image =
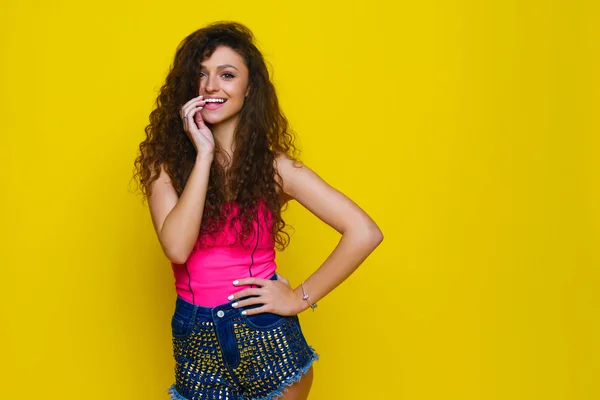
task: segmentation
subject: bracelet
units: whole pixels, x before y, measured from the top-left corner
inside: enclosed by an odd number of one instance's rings
[[[303,294],[303,300],[305,300],[309,305],[313,312],[314,312],[314,310],[317,306],[317,304],[316,303],[312,304],[310,302],[308,299],[308,294],[306,294],[304,290],[303,283],[301,283],[301,286]]]

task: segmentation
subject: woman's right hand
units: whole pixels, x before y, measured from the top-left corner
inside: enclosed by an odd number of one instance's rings
[[[188,134],[194,145],[199,156],[206,155],[210,155],[214,154],[215,142],[213,135],[202,119],[201,112],[205,104],[203,96],[199,96],[187,102],[180,110],[180,115],[183,121],[184,131]]]

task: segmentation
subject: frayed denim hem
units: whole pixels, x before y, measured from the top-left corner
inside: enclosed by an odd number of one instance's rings
[[[189,400],[187,399],[178,393],[175,387],[175,384],[172,384],[167,391],[170,396],[170,399],[173,400]]]
[[[285,391],[288,391],[288,387],[294,383],[300,381],[302,377],[306,374],[312,365],[314,361],[318,361],[319,357],[318,353],[310,346],[309,346],[312,352],[312,355],[308,363],[300,370],[294,375],[283,381],[279,387],[274,391],[268,395],[264,397],[260,398],[255,398],[252,400],[273,400],[283,396]],[[176,389],[174,384],[169,387],[167,391],[170,396],[170,400],[189,400],[182,396]]]
[[[319,357],[318,353],[310,346],[309,346],[312,352],[312,356],[308,363],[299,371],[294,375],[289,378],[282,383],[276,390],[265,397],[253,399],[254,400],[273,400],[283,396],[285,391],[288,391],[288,387],[294,383],[300,381],[302,377],[306,374],[312,365],[314,361],[318,361]]]

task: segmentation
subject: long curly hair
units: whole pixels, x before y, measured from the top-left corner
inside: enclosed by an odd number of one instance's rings
[[[276,177],[281,178],[274,165],[275,157],[281,153],[297,161],[299,152],[294,145],[294,134],[280,108],[275,88],[270,79],[265,60],[256,46],[253,33],[241,23],[224,21],[211,24],[188,35],[177,47],[173,63],[161,88],[153,110],[149,115],[150,122],[145,128],[146,138],[139,146],[140,153],[134,163],[134,177],[139,179],[145,201],[151,194],[151,184],[159,177],[161,164],[167,173],[177,194],[181,195],[196,160],[196,149],[184,130],[179,111],[186,102],[198,95],[200,78],[200,63],[211,55],[218,46],[226,46],[237,52],[244,60],[249,72],[250,91],[244,102],[234,134],[234,154],[226,166],[216,161],[226,155],[217,141],[215,145],[214,161],[211,166],[207,192],[199,235],[213,235],[224,228],[226,204],[237,203],[239,212],[230,220],[233,228],[236,220],[241,221],[242,230],[237,232],[236,241],[240,233],[242,242],[248,238],[253,229],[251,222],[257,218],[259,202],[264,201],[271,213],[272,223],[269,228],[278,249],[283,250],[289,242],[289,235],[283,230],[286,224],[282,217],[277,188],[283,190]]]

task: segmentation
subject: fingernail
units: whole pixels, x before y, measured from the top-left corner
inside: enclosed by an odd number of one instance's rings
[[[238,282],[240,281],[237,280],[233,281],[234,286],[235,285],[238,285],[240,283]]]
[[[241,312],[242,315],[246,315],[247,314],[246,310],[245,310]]]
[[[232,304],[232,307],[237,307],[238,306],[238,302],[236,302]]]
[[[228,295],[228,300],[233,300],[234,296],[233,294],[229,296]]]

